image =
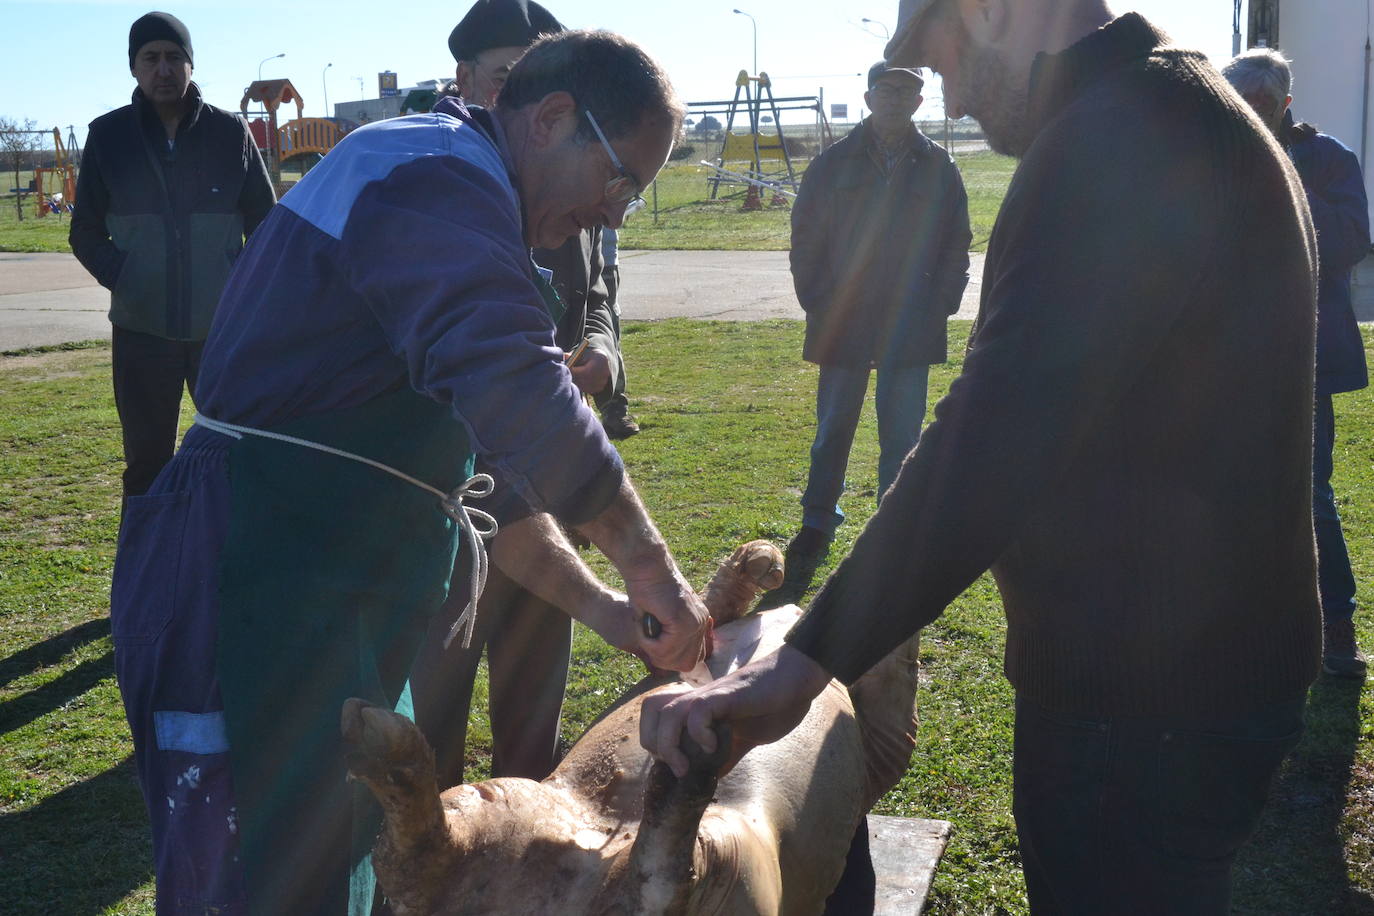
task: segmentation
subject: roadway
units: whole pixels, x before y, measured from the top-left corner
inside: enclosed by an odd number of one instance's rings
[[[794,297],[786,252],[687,251],[630,251],[621,252],[623,318],[627,320],[655,320],[681,318],[749,321],[776,318],[800,319],[804,317]],[[85,340],[109,338],[108,295],[69,254],[0,253],[0,352]],[[1355,281],[1356,314],[1361,321],[1374,320],[1374,261],[1371,257],[1356,270]],[[971,279],[956,318],[973,318],[976,314],[983,267],[983,254],[972,254]]]
[[[804,318],[793,293],[786,252],[680,251],[632,251],[621,252],[623,317],[629,320],[657,320],[674,317],[748,321],[772,318]],[[85,340],[109,338],[108,296],[70,254],[0,253],[0,352]],[[976,278],[967,291],[958,317],[972,317],[976,310],[978,285]],[[974,277],[981,276],[982,256],[974,254]]]

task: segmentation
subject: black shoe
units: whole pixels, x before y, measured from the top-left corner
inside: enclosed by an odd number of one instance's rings
[[[1367,659],[1356,644],[1353,620],[1341,620],[1324,624],[1323,670],[1328,674],[1337,677],[1356,679],[1362,679],[1366,676],[1367,666]]]
[[[785,551],[786,568],[790,570],[794,563],[803,563],[810,562],[816,565],[828,555],[833,536],[813,526],[804,525],[791,541]]]
[[[614,440],[625,439],[637,434],[642,430],[632,415],[626,413],[615,415],[603,416],[602,424],[607,436]]]

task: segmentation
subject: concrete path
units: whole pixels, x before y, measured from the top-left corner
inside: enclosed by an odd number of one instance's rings
[[[623,314],[627,320],[657,320],[674,317],[747,321],[771,318],[804,318],[793,291],[786,252],[684,251],[635,251],[621,252]],[[108,296],[70,254],[0,253],[0,352],[109,336]],[[1356,315],[1360,321],[1374,321],[1374,259],[1370,257],[1356,269],[1354,287]],[[975,318],[981,289],[984,255],[971,254],[971,279],[955,318]]]
[[[91,339],[108,339],[110,332],[108,320],[109,296],[69,254],[0,253],[0,352]]]
[[[624,318],[631,320],[656,320],[674,317],[729,320],[757,320],[767,318],[804,318],[793,291],[786,252],[682,251],[624,251],[621,255]],[[0,253],[0,352],[88,339],[107,339],[110,333],[107,317],[109,296],[69,254]],[[976,311],[983,256],[975,253],[971,270],[973,276],[958,317],[971,319]]]

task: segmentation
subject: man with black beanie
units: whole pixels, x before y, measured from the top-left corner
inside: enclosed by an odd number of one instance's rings
[[[121,423],[126,466],[122,481],[124,499],[143,495],[174,452],[183,385],[194,391],[202,345],[228,272],[245,240],[276,200],[266,168],[242,117],[206,104],[192,78],[193,50],[188,28],[177,17],[165,12],[149,12],[132,23],[128,44],[129,68],[137,83],[131,103],[92,121],[77,186],[77,203],[68,238],[79,261],[111,294],[114,396]]]

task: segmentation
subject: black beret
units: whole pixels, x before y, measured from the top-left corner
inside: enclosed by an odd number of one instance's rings
[[[176,17],[169,13],[155,11],[147,13],[136,20],[130,28],[128,50],[130,67],[132,70],[137,52],[148,42],[159,40],[168,40],[180,46],[188,61],[193,63],[192,46],[188,28]]]
[[[449,35],[448,45],[455,61],[472,60],[482,51],[497,47],[528,47],[541,34],[562,32],[564,28],[553,15],[538,3],[531,0],[478,0]]]

